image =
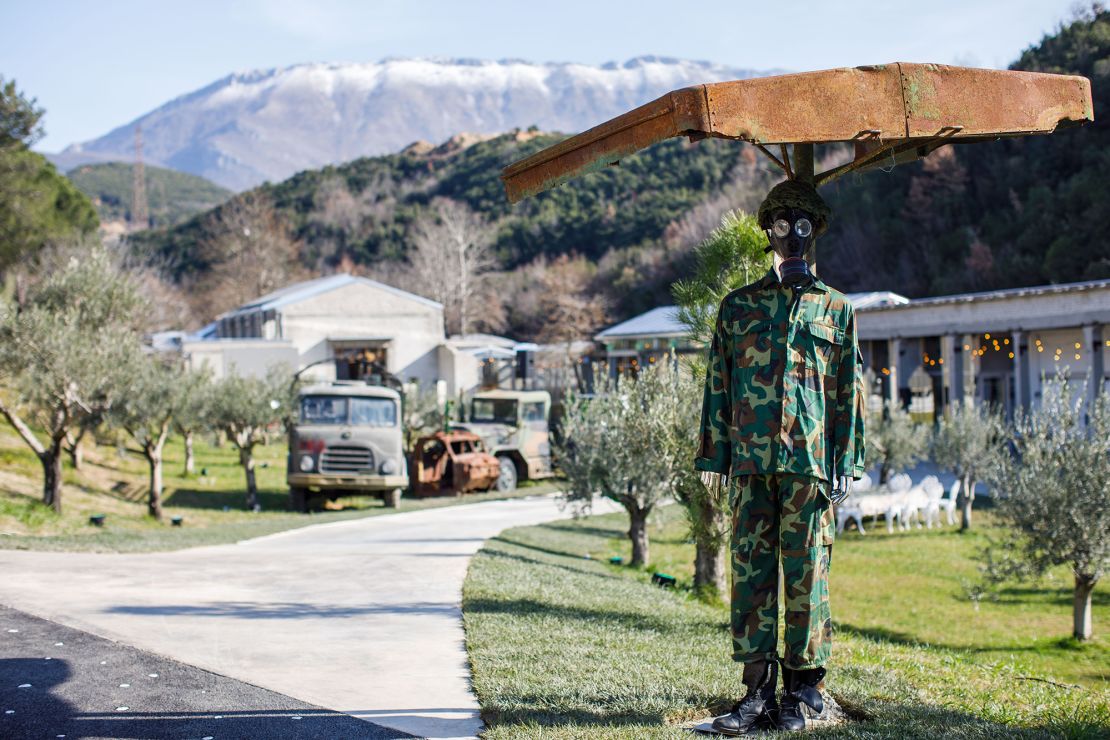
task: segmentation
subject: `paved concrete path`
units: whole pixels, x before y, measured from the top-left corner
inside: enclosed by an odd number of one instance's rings
[[[482,728],[477,702],[470,690],[460,607],[461,588],[470,558],[488,538],[509,527],[533,524],[565,517],[550,495],[387,515],[306,527],[235,544],[153,554],[88,554],[0,551],[0,603],[314,704],[418,736],[434,738],[472,737]]]
[[[174,661],[5,607],[0,607],[0,737],[9,740],[60,738],[91,740],[118,740],[123,738],[200,739],[264,738],[270,740],[396,740],[409,735]]]

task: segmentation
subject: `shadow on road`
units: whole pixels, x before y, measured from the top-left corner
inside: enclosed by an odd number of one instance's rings
[[[107,609],[107,613],[147,616],[229,617],[244,619],[347,618],[368,615],[397,614],[415,614],[457,616],[459,612],[458,604],[448,603],[420,602],[396,604],[380,604],[356,606],[323,606],[314,604],[290,602],[261,603],[255,602],[221,602],[213,604],[193,605],[177,604],[137,606],[127,605],[114,606]]]

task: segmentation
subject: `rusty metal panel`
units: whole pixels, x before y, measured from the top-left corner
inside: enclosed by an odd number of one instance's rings
[[[574,177],[601,169],[652,144],[689,132],[708,132],[710,127],[706,109],[704,85],[677,90],[509,166],[503,170],[502,176],[510,201],[514,202],[554,187]]]
[[[884,155],[894,161],[911,161],[950,141],[1050,133],[1059,127],[1093,121],[1090,81],[1079,76],[965,68],[928,64],[896,63],[716,83],[680,89],[507,167],[501,175],[511,202],[545,191],[576,176],[598,170],[652,144],[676,136],[732,138],[762,144],[868,142],[857,150],[860,159],[817,177],[817,182],[825,182],[852,170],[876,166]]]
[[[1078,76],[967,68],[943,65],[900,63],[908,138],[923,138],[937,136],[951,130],[953,138],[988,135],[1012,135],[1053,132],[1058,126],[1094,120],[1090,86],[1088,79]]]
[[[907,132],[898,65],[877,65],[868,67],[838,69],[751,79],[706,85],[713,135],[769,144],[813,143],[871,138],[903,138]]]

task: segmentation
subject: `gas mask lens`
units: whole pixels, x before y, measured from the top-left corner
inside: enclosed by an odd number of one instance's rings
[[[808,237],[812,234],[813,228],[811,222],[805,218],[800,218],[794,225],[794,230],[798,237],[803,238],[803,239]]]
[[[787,220],[781,218],[774,221],[772,228],[774,235],[779,238],[785,238],[790,233],[791,225]]]

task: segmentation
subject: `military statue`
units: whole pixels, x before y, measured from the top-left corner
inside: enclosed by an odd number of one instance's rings
[[[824,284],[810,269],[815,238],[826,230],[830,211],[811,183],[789,179],[773,188],[758,210],[758,221],[767,232],[775,264],[762,279],[729,293],[721,303],[711,348],[704,395],[699,452],[695,463],[707,485],[726,485],[732,516],[731,553],[732,576],[731,621],[733,660],[742,663],[746,694],[729,713],[714,720],[713,729],[724,735],[740,735],[769,728],[805,729],[804,703],[820,714],[824,706],[819,688],[826,674],[832,635],[828,581],[834,530],[833,503],[843,498],[864,471],[864,367],[858,347],[853,308],[844,295]],[[785,582],[785,634],[782,655],[778,650],[778,604],[780,561]],[[781,700],[776,696],[780,663],[783,685]]]

